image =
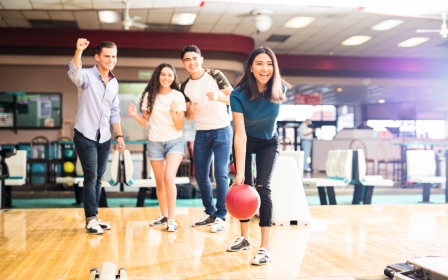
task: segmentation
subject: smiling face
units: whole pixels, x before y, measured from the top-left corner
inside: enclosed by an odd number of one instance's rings
[[[251,71],[254,76],[256,80],[257,86],[260,92],[264,92],[267,82],[272,78],[274,73],[274,69],[272,60],[268,54],[264,53],[261,53],[255,57],[251,66]]]
[[[102,50],[100,54],[95,54],[95,60],[96,58],[98,68],[100,72],[107,71],[112,71],[117,62],[117,48],[109,48],[104,47]]]
[[[171,84],[172,84],[175,78],[175,76],[173,70],[169,67],[162,68],[159,78],[160,88],[160,89],[164,89],[171,88]]]
[[[197,73],[201,73],[202,75],[202,69],[203,57],[201,57],[198,53],[194,52],[186,52],[183,57],[182,62],[182,63],[185,68],[189,73],[192,76]]]

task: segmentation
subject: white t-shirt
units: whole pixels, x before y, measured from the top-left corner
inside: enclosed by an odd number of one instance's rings
[[[179,91],[173,89],[170,93],[166,94],[157,94],[152,112],[149,119],[149,123],[150,125],[149,129],[148,140],[155,142],[163,142],[173,140],[178,138],[182,136],[182,130],[177,130],[174,125],[170,112],[170,105],[173,101],[177,101],[177,111],[186,111],[186,104],[184,95]],[[145,93],[143,100],[141,110],[146,111],[147,109],[147,99],[148,93]]]
[[[229,85],[227,80],[221,72],[216,70],[207,69],[202,77],[196,80],[190,79],[188,80],[184,90],[185,95],[191,100],[191,104],[196,103],[200,106],[199,112],[195,115],[196,125],[196,130],[209,130],[222,128],[230,126],[230,120],[226,104],[218,101],[209,100],[206,92],[213,92],[219,95],[223,95],[218,85],[225,86]],[[215,74],[216,78],[209,74],[210,71]]]
[[[305,122],[301,122],[303,123],[299,126],[299,130],[300,138],[304,140],[313,140],[312,128],[309,128]],[[308,133],[311,133],[307,135],[304,135]]]

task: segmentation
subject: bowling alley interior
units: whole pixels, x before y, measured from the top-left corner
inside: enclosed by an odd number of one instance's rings
[[[343,1],[251,0],[127,0],[123,1],[89,0],[0,0],[0,279],[177,279],[299,279],[316,280],[417,279],[431,280],[448,279],[448,249],[446,239],[448,228],[448,74],[446,67],[448,60],[448,4],[442,1],[366,0]],[[212,82],[218,93],[210,98],[204,84],[199,111],[214,102],[220,103],[228,129],[229,157],[221,157],[216,145],[211,148],[209,157],[198,157],[200,132],[212,135],[218,112],[209,111],[210,129],[205,129],[200,113],[191,114],[197,104],[188,88],[175,88],[185,101],[178,155],[179,168],[153,168],[155,149],[151,136],[157,124],[151,121],[153,114],[138,111],[153,76],[161,75],[157,66],[170,64],[178,82],[188,84],[196,79],[189,65],[195,64]],[[236,127],[250,119],[231,110],[243,80],[255,68],[248,63],[251,53],[259,47],[269,48],[274,55],[267,67],[283,80],[284,100],[279,105],[278,115],[270,116],[275,126],[272,134],[276,141],[275,161],[262,163],[254,154],[245,158],[254,180],[253,187],[236,183],[242,175],[237,173]],[[109,82],[97,80],[99,89],[114,87],[115,98],[111,106],[101,98],[101,110],[115,110],[104,126],[111,136],[98,132],[93,140],[79,132],[82,123],[97,127],[92,114],[82,120],[86,108],[96,108],[82,96],[84,92],[94,93],[94,85],[87,83],[78,87],[72,79],[72,70],[105,69],[96,46],[105,41],[114,42],[116,65],[106,72]],[[84,186],[87,163],[78,134],[99,147],[102,141],[111,141],[103,154],[106,165],[96,192],[93,185]],[[265,197],[260,198],[256,183],[267,164],[274,168],[268,177],[271,225],[265,226]],[[171,205],[161,198],[161,180],[155,179],[172,170]],[[95,191],[97,232],[89,231],[87,215]],[[185,60],[181,51],[190,44],[201,50],[194,59]],[[144,126],[128,112],[133,105],[139,115],[153,126]],[[77,64],[80,38],[89,40]],[[255,260],[268,243],[269,255],[260,263]],[[157,95],[154,102],[161,102],[163,83],[160,78]],[[169,219],[161,212],[167,207],[175,210]],[[112,121],[118,118],[121,127],[119,135]],[[247,242],[246,246],[233,251],[238,241]],[[214,211],[225,211],[222,217],[207,214]],[[198,185],[205,180],[211,189]],[[175,230],[169,226],[171,220],[176,222]]]

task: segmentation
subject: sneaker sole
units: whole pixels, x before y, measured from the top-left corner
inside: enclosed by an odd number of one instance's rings
[[[102,229],[105,230],[109,230],[112,228],[110,227],[105,227],[101,226]]]
[[[149,224],[149,226],[159,226],[164,225],[167,223],[163,223],[159,224]]]
[[[229,252],[240,252],[244,250],[249,250],[253,248],[251,246],[247,246],[249,247],[245,247],[237,250],[229,249],[226,250]]]
[[[270,264],[272,261],[272,260],[266,263],[252,263],[252,265],[254,265],[261,266]]]
[[[211,233],[215,233],[222,232],[226,229],[223,228],[215,231],[211,230],[210,231]]]
[[[192,227],[197,227],[206,226],[210,226],[214,224],[214,222],[212,223],[201,225],[193,224]]]

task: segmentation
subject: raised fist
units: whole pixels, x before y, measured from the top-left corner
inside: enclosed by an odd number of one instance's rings
[[[87,39],[83,38],[79,38],[76,45],[77,50],[82,51],[86,49],[90,43]]]

